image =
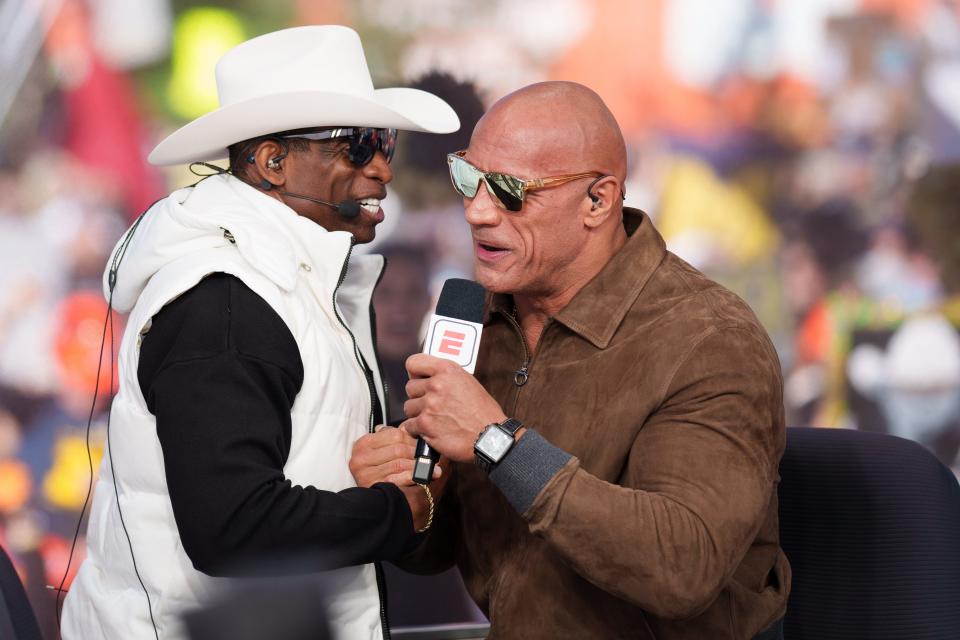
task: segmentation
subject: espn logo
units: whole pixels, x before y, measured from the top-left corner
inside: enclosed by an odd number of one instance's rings
[[[461,355],[461,350],[464,344],[466,337],[466,333],[458,332],[451,329],[447,329],[442,333],[438,353],[452,356],[458,359]]]
[[[428,354],[455,362],[469,372],[473,373],[477,353],[479,349],[479,338],[481,325],[434,315],[431,319],[425,350]]]

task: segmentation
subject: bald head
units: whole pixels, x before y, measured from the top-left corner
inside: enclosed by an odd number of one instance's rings
[[[598,94],[583,85],[571,82],[552,81],[530,85],[505,96],[494,104],[477,124],[470,145],[472,151],[491,150],[504,166],[483,167],[488,170],[515,171],[521,175],[535,171],[538,176],[543,176],[590,171],[599,171],[616,177],[622,184],[626,173],[626,154],[624,141],[618,123]]]
[[[465,219],[471,226],[475,247],[475,278],[489,291],[512,294],[524,323],[534,316],[543,320],[560,310],[606,264],[628,239],[622,221],[622,197],[626,168],[625,146],[618,124],[599,96],[584,86],[568,82],[549,82],[531,85],[506,96],[491,107],[476,126],[463,160],[484,172],[506,174],[528,180],[565,176],[569,179],[529,188],[525,193],[520,211],[508,211],[496,197],[496,190],[485,177],[485,188],[478,183],[475,196],[464,196]],[[527,340],[534,342],[540,334],[532,324]]]

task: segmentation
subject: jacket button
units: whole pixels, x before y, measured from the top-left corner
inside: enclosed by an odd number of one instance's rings
[[[304,262],[301,262],[299,266],[300,266],[300,268],[307,272],[308,272],[312,271],[312,267],[308,264]]]

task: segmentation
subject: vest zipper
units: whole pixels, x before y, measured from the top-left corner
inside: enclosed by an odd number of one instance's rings
[[[382,279],[387,267],[387,260],[384,256],[384,264],[374,285],[371,295],[371,302],[369,307],[371,332],[374,349],[374,355],[375,363],[380,374],[384,393],[384,403],[383,420],[384,424],[389,424],[389,390],[388,383],[384,375],[379,356],[377,336],[376,314],[373,302],[373,296]],[[382,632],[385,640],[391,640],[391,634],[388,622],[387,605],[387,594],[384,573],[380,562],[374,562],[380,606],[380,613]]]
[[[350,336],[355,357],[366,379],[371,403],[368,424],[368,431],[373,432],[375,425],[375,406],[378,401],[372,373],[367,365],[359,348],[355,337],[339,313],[336,300],[339,288],[345,280],[348,270],[350,257],[356,243],[355,239],[351,236],[349,249],[343,265],[339,279],[332,295],[332,303],[335,316],[340,323]]]
[[[362,370],[367,381],[371,404],[368,430],[372,433],[375,426],[375,414],[374,405],[378,402],[372,373],[366,364],[360,351],[355,337],[339,313],[336,301],[337,293],[346,277],[350,259],[356,240],[351,236],[350,245],[347,255],[344,261],[340,276],[332,296],[333,307],[335,316],[351,338],[355,357]],[[382,632],[384,640],[391,640],[386,608],[386,592],[384,584],[383,571],[379,562],[374,562],[375,573],[380,607],[380,617]],[[377,360],[376,349],[375,323],[372,327],[372,335],[374,342],[374,353]],[[382,279],[384,268],[379,275]],[[379,360],[376,365],[379,367]]]
[[[379,275],[375,283],[371,294],[370,313],[370,320],[371,332],[374,349],[374,357],[378,372],[380,373],[384,396],[383,424],[389,424],[390,420],[389,389],[388,382],[384,374],[381,362],[379,356],[377,332],[376,315],[373,300],[376,290],[380,284],[387,267],[387,258],[383,257],[384,262]]]

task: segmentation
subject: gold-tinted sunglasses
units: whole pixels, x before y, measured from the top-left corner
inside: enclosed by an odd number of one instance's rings
[[[462,196],[468,198],[475,197],[482,179],[493,201],[508,211],[519,212],[522,208],[525,195],[529,191],[558,186],[574,180],[590,177],[596,178],[595,182],[606,175],[600,172],[588,172],[540,178],[529,180],[503,173],[482,171],[464,159],[466,150],[447,154],[448,164],[451,180],[456,191]]]

